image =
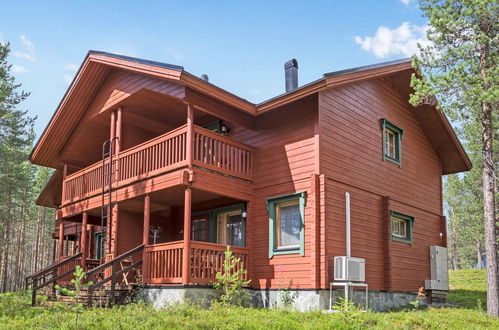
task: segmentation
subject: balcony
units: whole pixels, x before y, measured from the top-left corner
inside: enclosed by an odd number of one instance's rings
[[[183,241],[171,242],[153,245],[149,245],[145,247],[145,256],[143,268],[144,283],[151,284],[181,284],[183,272],[182,262],[184,245]],[[208,284],[214,281],[217,272],[221,272],[222,270],[225,257],[224,252],[228,249],[226,245],[204,242],[190,241],[190,267],[189,281],[193,284]],[[249,265],[249,251],[245,248],[232,246],[231,249],[235,257],[241,259],[235,270],[236,271],[240,268],[248,269]],[[248,272],[246,273],[245,280],[249,278]]]
[[[194,125],[191,132],[187,124],[174,130],[131,148],[123,151],[113,156],[111,169],[112,173],[109,177],[110,162],[108,157],[104,162],[100,161],[86,168],[66,176],[63,180],[62,204],[65,205],[99,194],[103,187],[108,187],[110,179],[114,190],[139,181],[183,168],[188,168],[190,164],[195,167],[202,168],[226,176],[251,181],[252,177],[253,155],[253,148],[226,137]],[[193,141],[190,147],[188,141]],[[189,140],[189,134],[193,134]]]

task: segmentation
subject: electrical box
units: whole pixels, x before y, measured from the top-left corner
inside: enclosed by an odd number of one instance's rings
[[[334,257],[334,279],[337,281],[357,281],[361,282],[365,281],[365,259],[361,258],[357,258],[344,256]]]
[[[448,283],[448,257],[447,248],[439,246],[430,246],[430,258],[431,280],[425,280],[425,289],[430,290],[437,290],[448,291],[449,288]]]

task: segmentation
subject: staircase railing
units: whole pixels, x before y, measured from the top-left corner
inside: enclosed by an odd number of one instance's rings
[[[108,282],[111,281],[110,290],[110,304],[114,304],[115,300],[115,296],[116,284],[119,277],[133,269],[137,268],[142,265],[142,252],[144,248],[144,245],[140,245],[103,264],[85,273],[86,275],[87,281],[91,281],[94,283],[88,287],[88,307],[92,306],[92,301],[93,293],[96,289],[101,287]],[[120,270],[117,269],[120,262],[137,253],[141,258],[130,265]],[[106,270],[111,266],[111,275],[106,277]],[[103,279],[99,280],[99,277],[104,277]]]
[[[35,306],[36,304],[36,297],[37,291],[46,286],[52,283],[54,284],[52,289],[55,293],[55,284],[58,280],[63,278],[74,273],[76,267],[66,271],[62,274],[56,275],[58,270],[62,267],[72,262],[81,257],[82,253],[78,253],[62,261],[56,263],[36,273],[25,278],[25,284],[27,289],[31,282],[32,288],[32,305]],[[47,280],[46,278],[51,275],[51,278]],[[40,284],[38,283],[42,280]]]

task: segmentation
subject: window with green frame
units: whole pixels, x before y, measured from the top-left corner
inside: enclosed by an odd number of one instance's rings
[[[383,146],[383,158],[385,161],[389,161],[401,166],[402,160],[402,144],[403,130],[395,125],[384,119],[381,119],[382,126]]]
[[[391,240],[411,244],[412,246],[413,232],[412,234],[413,228],[414,217],[402,214],[397,212],[391,211],[390,221],[391,221],[390,225],[391,231]]]
[[[269,259],[275,255],[286,254],[299,254],[304,255],[304,212],[306,193],[302,192],[283,196],[275,197],[267,199],[267,209],[269,213]]]

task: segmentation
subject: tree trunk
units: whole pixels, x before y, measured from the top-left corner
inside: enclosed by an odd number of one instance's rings
[[[483,268],[482,259],[481,245],[480,242],[477,242],[476,246],[477,252],[477,269],[481,269]]]
[[[5,228],[3,240],[4,246],[3,255],[2,260],[3,258],[2,277],[2,285],[1,290],[4,294],[8,289],[7,283],[8,279],[9,253],[10,241],[9,243],[12,211],[12,196],[10,191],[8,195],[7,208],[7,218],[5,224]]]
[[[450,250],[449,248],[450,256],[451,266],[453,270],[456,270],[460,268],[460,261],[458,249],[458,240],[456,228],[456,224],[455,226],[456,220],[455,215],[452,209],[451,209],[449,213],[450,217],[449,216],[450,232]]]
[[[485,246],[487,269],[487,313],[499,317],[499,289],[498,291],[499,282],[497,256],[496,218],[495,209],[495,167],[493,159],[493,146],[492,141],[493,137],[492,126],[492,110],[491,105],[487,103],[482,103],[482,141],[483,171],[482,175],[483,185],[484,215]]]

